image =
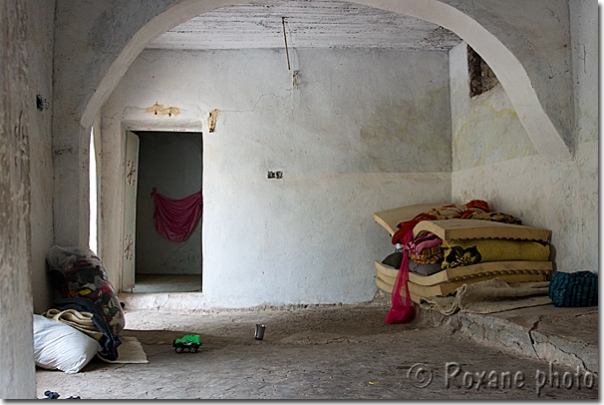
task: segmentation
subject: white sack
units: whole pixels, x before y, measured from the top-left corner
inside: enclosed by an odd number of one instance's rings
[[[34,332],[34,350],[35,364],[42,368],[54,370],[58,369],[67,373],[76,373],[92,360],[92,359],[101,348],[99,342],[76,329],[63,323],[40,315],[34,314],[33,328]]]

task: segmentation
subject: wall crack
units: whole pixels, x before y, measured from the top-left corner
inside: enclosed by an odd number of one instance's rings
[[[262,94],[254,104],[252,108],[252,109],[232,110],[221,110],[224,112],[232,112],[236,113],[249,112],[254,112],[257,106],[262,99],[263,97],[268,96],[274,97],[282,100],[286,100],[288,96],[281,97],[277,95],[273,94]]]

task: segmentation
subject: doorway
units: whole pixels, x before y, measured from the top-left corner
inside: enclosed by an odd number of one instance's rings
[[[170,241],[156,230],[154,222],[154,205],[153,190],[167,198],[175,200],[181,200],[202,190],[203,152],[202,132],[171,132],[133,131],[139,138],[138,176],[136,199],[135,264],[135,280],[131,293],[202,292],[202,229],[203,215],[187,239],[180,242]]]

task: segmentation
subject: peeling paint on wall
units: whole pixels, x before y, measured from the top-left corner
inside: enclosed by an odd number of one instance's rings
[[[209,132],[212,133],[215,131],[216,124],[219,116],[220,114],[220,110],[216,109],[213,110],[209,112],[208,121]]]
[[[451,170],[450,136],[449,90],[445,83],[433,81],[440,84],[433,84],[422,93],[415,93],[412,99],[401,99],[396,102],[390,101],[378,104],[373,110],[367,108],[370,112],[360,128],[359,141],[354,147],[355,159],[351,159],[351,166],[362,172],[370,172],[374,171],[387,173],[412,171],[419,172],[447,172]]]
[[[181,110],[177,107],[164,107],[164,105],[163,104],[159,104],[156,102],[153,106],[149,107],[144,111],[149,112],[150,112],[157,116],[163,116],[167,115],[170,116],[175,115],[179,115]]]

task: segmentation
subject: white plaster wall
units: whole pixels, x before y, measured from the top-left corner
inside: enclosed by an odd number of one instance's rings
[[[598,38],[598,12],[602,12],[596,0],[581,0],[579,1],[569,1],[571,29],[571,47],[573,55],[573,79],[574,87],[576,124],[575,131],[577,142],[587,144],[598,140],[599,119],[598,98],[599,85],[598,80],[598,61],[599,57]],[[592,148],[599,144],[591,144]]]
[[[450,198],[451,134],[447,54],[378,50],[291,49],[292,68],[299,71],[299,88],[294,87],[284,51],[265,50],[198,52],[145,51],[134,63],[103,109],[103,144],[109,155],[121,148],[123,126],[142,129],[199,129],[204,132],[203,179],[204,203],[203,234],[204,302],[198,306],[242,307],[263,304],[358,302],[370,300],[375,292],[373,261],[384,257],[393,250],[387,232],[373,221],[373,212],[403,205]],[[121,156],[109,161],[104,153],[106,198],[120,200],[111,183],[118,177]],[[159,117],[144,111],[156,102],[180,108],[180,115]],[[120,207],[112,203],[104,217],[108,228],[119,230]],[[208,133],[207,113],[215,109],[221,110],[215,131]],[[267,180],[267,170],[282,170],[283,180]],[[120,261],[106,250],[104,260]]]
[[[202,274],[201,227],[199,222],[187,240],[180,242],[169,241],[157,232],[154,225],[154,202],[151,194],[154,187],[157,188],[157,192],[169,198],[178,200],[189,196],[201,190],[202,182],[202,135],[197,133],[138,132],[140,141],[137,195],[136,243],[136,274]]]
[[[46,251],[53,245],[53,213],[52,209],[53,177],[51,135],[52,111],[52,62],[54,11],[54,4],[50,2],[27,1],[27,7],[29,16],[28,65],[30,80],[30,91],[27,96],[27,105],[30,111],[29,115],[30,135],[29,141],[30,155],[31,203],[31,240],[32,286],[34,302],[34,312],[40,313],[50,308],[54,297],[50,287],[50,282],[47,277],[45,258]],[[49,102],[49,109],[41,111],[36,109],[34,96],[39,93],[43,98]]]
[[[452,197],[458,202],[476,198],[488,200],[492,208],[518,216],[528,225],[537,226],[552,230],[552,244],[556,251],[556,263],[558,270],[571,272],[586,269],[598,271],[598,145],[597,92],[598,84],[597,57],[597,10],[595,1],[570,2],[571,37],[572,41],[576,123],[573,141],[578,145],[572,161],[554,163],[526,148],[526,134],[513,124],[512,113],[500,115],[497,111],[484,115],[485,108],[496,103],[503,109],[508,109],[505,93],[497,89],[474,100],[468,100],[467,91],[461,87],[467,86],[467,75],[464,70],[465,60],[458,48],[450,52],[452,100],[452,119],[454,135],[453,149]],[[485,127],[490,127],[497,136],[487,138],[482,142],[476,140],[484,136]]]

